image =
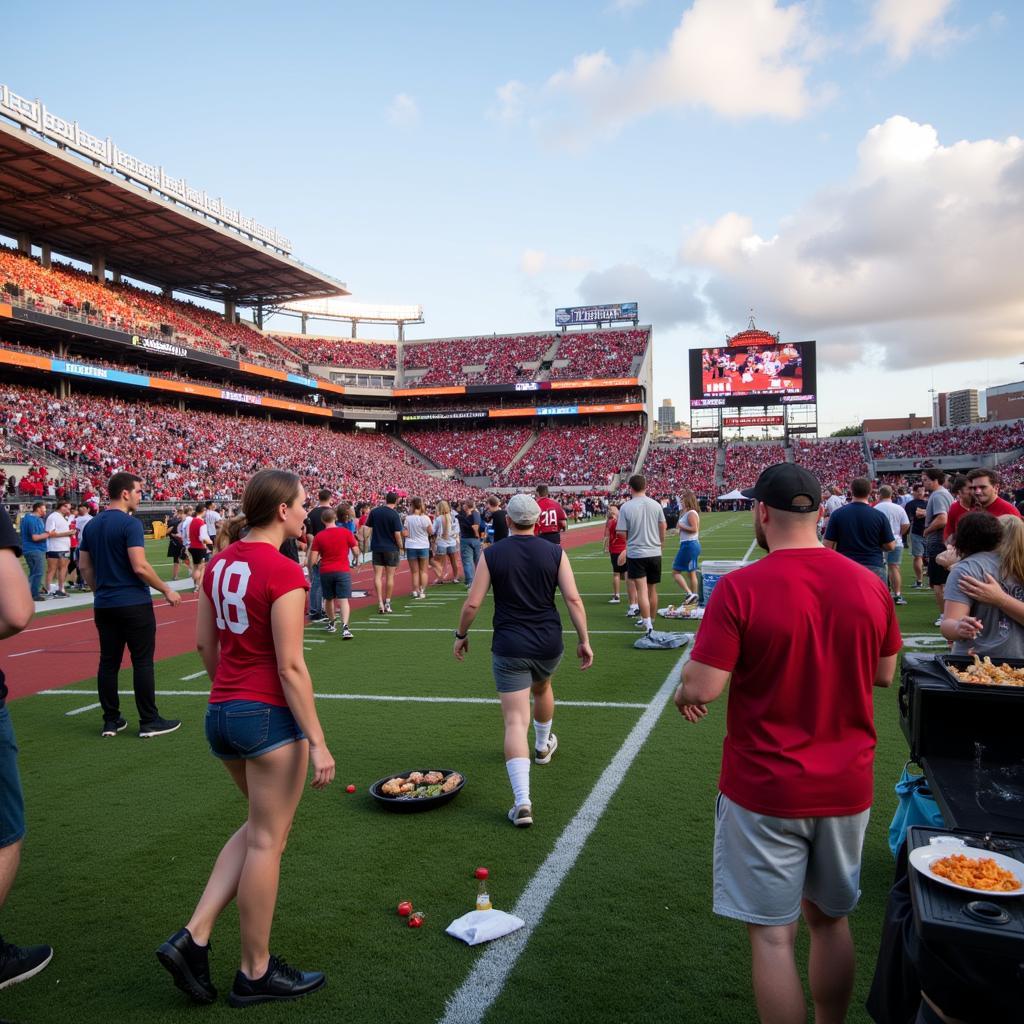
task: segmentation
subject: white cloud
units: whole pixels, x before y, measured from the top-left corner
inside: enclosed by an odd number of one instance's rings
[[[624,65],[617,64],[604,50],[577,55],[569,68],[550,75],[539,99],[546,105],[548,115],[577,125],[576,132],[594,136],[616,131],[629,122],[665,110],[702,106],[730,119],[763,116],[796,120],[831,96],[830,86],[815,91],[808,83],[809,67],[825,51],[824,41],[812,30],[807,5],[800,3],[781,6],[778,0],[696,0],[684,14],[663,51],[650,55],[638,55]],[[565,133],[551,130],[553,138]]]
[[[496,89],[497,104],[488,110],[488,115],[491,119],[507,123],[513,123],[518,121],[523,117],[527,88],[521,81],[511,80]]]
[[[952,4],[952,0],[875,0],[868,31],[868,41],[885,46],[891,58],[900,62],[907,60],[916,48],[934,50],[957,37],[957,33],[947,25],[944,19]]]
[[[529,277],[535,277],[546,271],[553,272],[582,272],[590,269],[590,261],[583,257],[574,256],[553,258],[543,250],[527,248],[521,253],[519,265],[520,271]]]
[[[388,119],[394,124],[401,126],[408,126],[418,121],[420,113],[418,105],[413,97],[405,93],[398,93],[393,99],[387,111]]]
[[[543,250],[529,249],[525,249],[521,255],[520,260],[520,270],[528,276],[532,277],[541,273],[544,269],[547,263],[547,255]]]
[[[857,362],[880,348],[889,367],[915,367],[960,360],[1011,356],[1024,348],[1024,294],[1020,286],[1020,253],[1024,251],[1024,142],[1020,139],[961,141],[944,147],[933,127],[894,116],[867,132],[859,147],[857,167],[848,180],[820,193],[780,225],[776,236],[766,239],[757,234],[750,219],[735,211],[696,231],[682,244],[681,260],[711,273],[703,292],[725,324],[737,323],[752,304],[762,322],[789,337],[816,337],[824,343],[823,360],[834,364]]]
[[[703,324],[707,310],[692,281],[656,277],[647,270],[635,264],[620,264],[601,271],[592,271],[584,277],[577,288],[581,301],[587,304],[600,304],[612,302],[637,301],[641,318],[646,323],[653,323],[666,330],[680,324]]]

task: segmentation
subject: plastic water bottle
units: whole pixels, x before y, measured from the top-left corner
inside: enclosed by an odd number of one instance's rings
[[[488,890],[488,883],[486,879],[481,879],[479,883],[475,909],[478,911],[486,911],[492,909],[492,905]]]

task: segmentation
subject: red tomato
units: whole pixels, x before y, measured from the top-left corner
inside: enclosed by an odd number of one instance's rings
[[[423,924],[425,915],[419,912],[416,912],[410,915],[408,921],[408,926],[412,928],[420,928]]]
[[[489,878],[489,872],[487,868],[482,866],[477,868],[474,873],[476,878],[481,880]]]
[[[352,793],[356,792],[356,786],[352,784],[349,784],[346,788],[347,793]]]
[[[413,911],[413,905],[411,901],[403,901],[398,904],[397,911],[398,915],[404,917],[409,917]]]

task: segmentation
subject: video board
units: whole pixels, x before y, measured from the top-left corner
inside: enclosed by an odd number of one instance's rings
[[[730,347],[724,346],[692,349],[689,353],[690,389],[690,408],[708,408],[732,406],[783,404],[814,402],[816,394],[816,364],[815,341],[805,342],[780,342]]]

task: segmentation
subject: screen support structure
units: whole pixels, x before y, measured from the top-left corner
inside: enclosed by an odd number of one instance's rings
[[[720,444],[732,440],[756,441],[781,441],[788,447],[792,438],[801,436],[818,437],[817,403],[796,403],[783,405],[773,404],[691,408],[691,437],[695,440],[716,439]]]

